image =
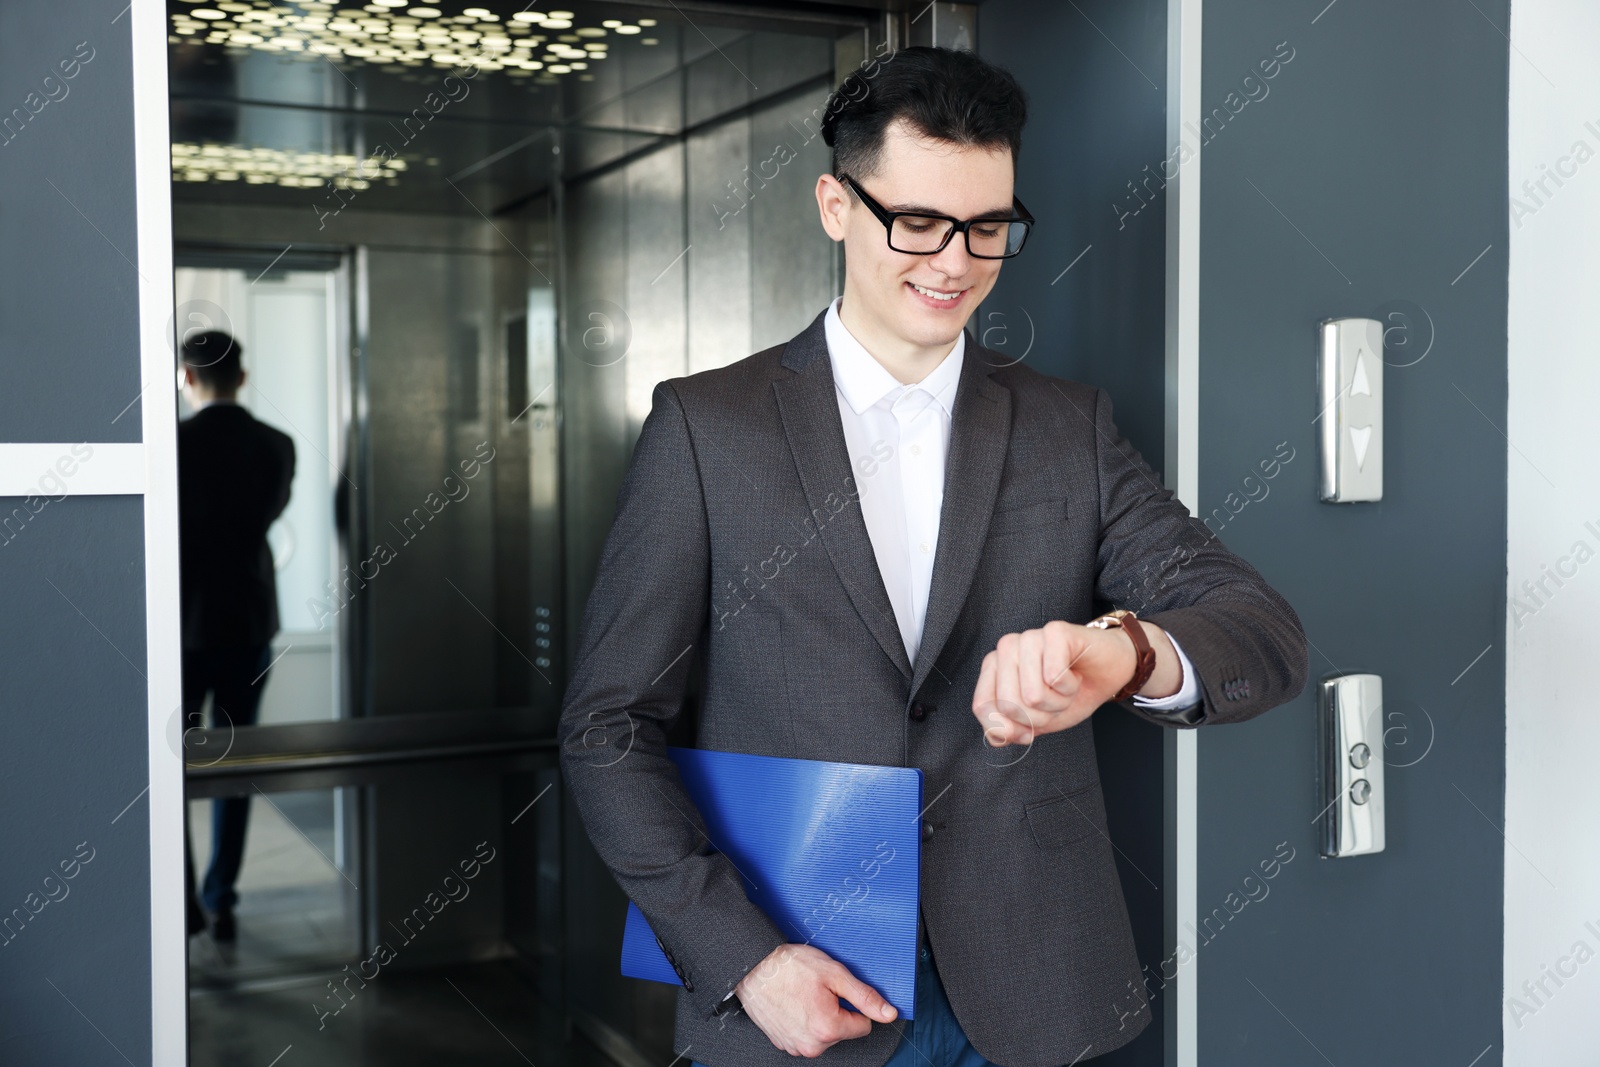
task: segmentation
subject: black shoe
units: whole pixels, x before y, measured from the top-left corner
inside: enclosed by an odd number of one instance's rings
[[[233,910],[229,908],[220,910],[213,914],[211,924],[211,935],[214,941],[229,943],[236,941],[236,925]]]
[[[205,931],[207,924],[205,914],[199,904],[192,899],[188,902],[186,919],[187,933],[191,937]]]

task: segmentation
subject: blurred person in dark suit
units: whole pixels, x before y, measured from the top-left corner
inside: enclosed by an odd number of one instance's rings
[[[195,413],[179,423],[178,440],[183,666],[183,711],[185,727],[198,726],[207,694],[212,696],[211,728],[253,725],[271,662],[270,641],[280,628],[274,566],[267,540],[268,528],[287,506],[295,464],[294,442],[286,435],[256,420],[235,398],[245,379],[241,345],[225,331],[209,330],[187,336],[181,347],[180,387]],[[192,858],[186,854],[189,933],[201,932],[209,911],[213,938],[227,942],[235,938],[235,884],[242,860],[249,809],[249,796],[218,798],[213,803],[211,860],[196,901]]]

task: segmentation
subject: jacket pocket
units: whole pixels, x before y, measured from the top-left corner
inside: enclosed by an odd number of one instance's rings
[[[1031,804],[1025,808],[1026,821],[1038,847],[1046,851],[1061,849],[1095,835],[1104,835],[1105,816],[1100,785],[1097,783],[1088,787]]]

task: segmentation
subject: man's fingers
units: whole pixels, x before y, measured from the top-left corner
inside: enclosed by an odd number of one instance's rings
[[[1045,629],[1042,670],[1044,682],[1058,693],[1070,699],[1076,695],[1080,685],[1079,679],[1071,670],[1075,658],[1070,637],[1071,627],[1063,622],[1051,622]]]
[[[869,1020],[887,1022],[895,1018],[897,1010],[890,1004],[873,988],[855,977],[847,968],[840,964],[830,974],[827,983],[835,993],[847,1000],[861,1012],[861,1017],[852,1017],[860,1028],[860,1033],[853,1033],[846,1036],[863,1036],[871,1030]]]
[[[972,709],[975,714],[981,714],[995,701],[995,674],[998,657],[995,652],[990,652],[983,659],[975,689]]]
[[[1019,651],[1019,684],[1024,706],[1047,715],[1052,715],[1067,708],[1071,702],[1070,694],[1064,694],[1050,684],[1050,676],[1046,672],[1046,659],[1053,640],[1044,628],[1025,631],[1021,636]]]
[[[990,651],[982,662],[979,678],[975,688],[972,709],[982,726],[985,742],[993,747],[1001,747],[1008,743],[1009,719],[998,711],[998,703],[996,695],[996,684],[1001,658],[998,651]]]
[[[1007,634],[1000,639],[995,650],[997,654],[995,696],[996,703],[1005,715],[1015,717],[1021,704],[1018,669],[1021,638],[1019,634]]]

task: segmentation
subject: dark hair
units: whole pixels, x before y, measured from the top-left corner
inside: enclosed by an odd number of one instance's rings
[[[988,63],[970,51],[914,45],[867,62],[846,77],[829,99],[821,127],[824,140],[833,150],[833,173],[863,178],[875,173],[880,163],[885,129],[895,120],[905,120],[917,133],[938,140],[987,149],[1009,147],[1015,164],[1027,115],[1026,95],[1010,72]]]
[[[237,389],[242,378],[242,346],[231,334],[220,330],[205,330],[186,335],[181,346],[181,358],[184,365],[192,370],[199,381],[213,392],[230,392]]]

